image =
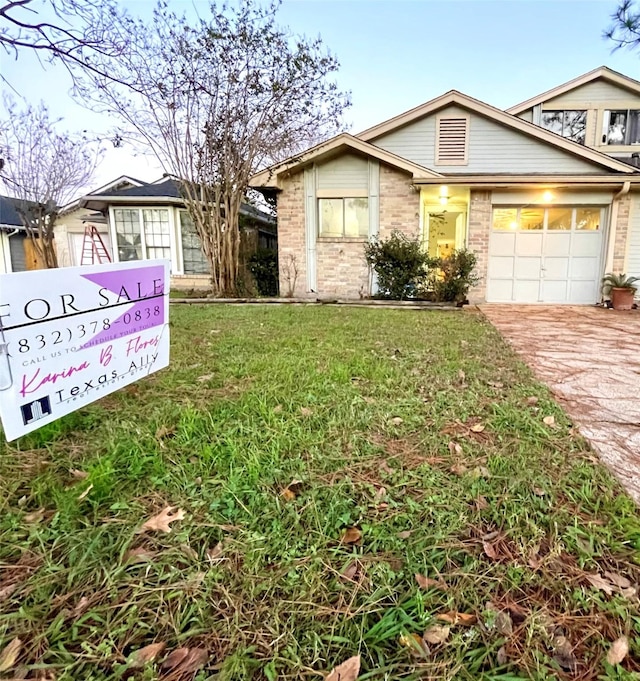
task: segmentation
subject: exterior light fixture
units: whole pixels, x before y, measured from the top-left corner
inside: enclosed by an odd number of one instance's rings
[[[515,220],[510,222],[509,227],[512,230],[516,230],[518,226],[517,220],[516,222]]]
[[[549,203],[553,201],[553,194],[550,190],[545,190],[542,197],[545,203]]]
[[[439,201],[441,205],[447,205],[449,199],[449,195],[448,188],[446,185],[442,185],[441,187],[440,185],[439,196]]]

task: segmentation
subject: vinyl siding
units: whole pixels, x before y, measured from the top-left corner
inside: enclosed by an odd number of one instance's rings
[[[523,112],[519,114],[518,113],[518,117],[528,122],[532,122],[533,118],[533,113],[532,109],[528,109]]]
[[[359,156],[352,154],[345,154],[337,158],[326,162],[317,166],[317,188],[321,190],[328,189],[367,189],[369,185],[369,169],[368,160]]]
[[[441,110],[400,129],[384,135],[373,141],[375,145],[421,165],[449,174],[466,173],[602,173],[602,168],[555,148],[550,144],[534,139],[525,134],[505,127],[495,122],[456,106],[452,106]],[[435,161],[436,116],[465,114],[470,113],[468,164],[459,166],[438,166]]]
[[[628,249],[627,264],[627,274],[633,276],[640,277],[640,195],[634,194],[632,200]]]
[[[596,107],[607,104],[610,102],[618,102],[637,101],[640,106],[640,97],[628,90],[604,80],[598,80],[581,86],[549,100],[543,103],[543,109],[551,109],[558,108],[567,109],[577,105],[581,106],[585,105]]]

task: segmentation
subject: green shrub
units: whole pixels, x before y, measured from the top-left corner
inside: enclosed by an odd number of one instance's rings
[[[277,251],[269,249],[258,249],[249,260],[249,268],[255,281],[259,294],[263,296],[273,297],[278,295],[278,268]]]
[[[462,303],[466,300],[469,289],[478,283],[480,279],[475,272],[477,261],[475,253],[466,249],[457,249],[448,257],[439,259],[437,265],[438,269],[433,271],[430,277],[429,287],[436,301]]]
[[[424,288],[429,269],[433,262],[424,251],[418,238],[413,239],[395,230],[388,239],[382,240],[375,236],[365,247],[365,258],[368,264],[377,274],[379,297],[400,300],[420,296]]]

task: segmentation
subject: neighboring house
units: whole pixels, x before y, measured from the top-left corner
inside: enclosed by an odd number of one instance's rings
[[[61,233],[55,237],[67,243],[67,260],[64,264],[79,265],[85,224],[93,224],[97,227],[115,262],[156,258],[167,258],[171,260],[172,285],[176,287],[206,287],[210,282],[210,269],[191,220],[184,206],[178,182],[169,176],[152,183],[143,183],[128,177],[129,184],[111,184],[81,198],[67,212],[68,217],[61,218]],[[243,254],[247,255],[259,247],[275,249],[277,241],[274,218],[248,204],[241,206],[241,218],[243,222]]]
[[[35,257],[25,229],[15,206],[18,200],[10,197],[0,196],[0,274],[23,271],[35,268],[35,263],[31,261]]]
[[[634,166],[634,149],[640,150],[640,83],[603,67],[504,112],[454,90],[354,136],[345,133],[253,176],[252,187],[277,194],[280,283],[282,293],[290,290],[297,296],[338,296],[355,298],[375,293],[363,255],[364,243],[373,236],[388,237],[394,229],[420,238],[431,255],[444,255],[465,246],[477,253],[480,284],[470,292],[471,301],[590,304],[600,300],[600,281],[605,271],[625,271],[640,276],[640,169]]]

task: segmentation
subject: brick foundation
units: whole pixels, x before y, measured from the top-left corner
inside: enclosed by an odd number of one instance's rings
[[[492,207],[491,202],[491,191],[472,191],[470,193],[468,239],[468,248],[477,255],[477,264],[476,273],[481,279],[479,283],[469,291],[469,302],[474,303],[484,302],[486,298],[486,282],[488,270],[488,259],[489,239],[491,224]]]

